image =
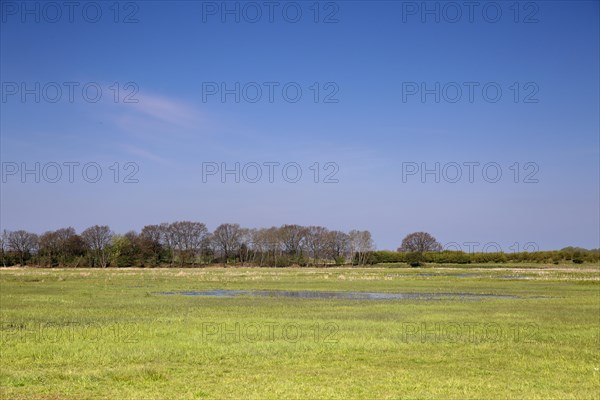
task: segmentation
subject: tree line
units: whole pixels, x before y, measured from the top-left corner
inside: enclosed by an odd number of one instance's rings
[[[475,264],[492,263],[496,264],[503,263],[540,263],[549,264],[572,263],[576,264],[589,263],[596,263],[600,262],[600,252],[596,249],[591,250],[580,248],[568,247],[560,250],[525,252],[515,252],[511,253],[499,252],[468,252],[449,250],[419,253],[412,253],[382,250],[373,252],[369,255],[368,264],[397,263],[406,263],[416,267],[426,263],[447,264]]]
[[[424,263],[455,264],[520,262],[532,263],[549,263],[558,264],[562,262],[571,262],[577,264],[600,261],[600,249],[589,250],[581,248],[569,247],[556,251],[516,252],[512,253],[496,252],[474,252],[468,253],[461,251],[444,250],[442,246],[433,236],[426,232],[414,232],[404,238],[397,252],[385,251],[376,251],[369,255],[369,262],[374,264],[385,263],[407,263],[413,266],[419,266]]]
[[[141,232],[130,231],[122,235],[116,234],[107,226],[96,225],[86,229],[79,234],[72,227],[49,231],[39,235],[22,230],[3,232],[0,239],[0,254],[3,266],[32,264],[42,266],[85,267],[120,267],[197,266],[217,263],[226,264],[234,263],[276,267],[321,265],[366,264],[375,247],[369,231],[352,230],[347,233],[318,226],[285,225],[278,227],[255,229],[244,228],[237,224],[222,224],[210,233],[204,223],[189,221],[178,221],[171,223],[144,226]]]
[[[49,231],[40,235],[22,230],[4,231],[0,236],[0,257],[2,266],[23,265],[34,265],[46,267],[190,267],[214,264],[252,265],[273,267],[302,266],[353,265],[389,263],[406,263],[417,267],[425,263],[449,263],[454,264],[524,262],[553,263],[568,262],[579,263],[600,261],[600,251],[569,247],[561,250],[511,253],[497,252],[485,252],[467,253],[460,251],[443,250],[441,244],[427,232],[414,232],[405,237],[397,251],[377,251],[369,231],[352,230],[347,233],[318,226],[285,225],[278,227],[254,229],[243,228],[238,224],[222,224],[210,233],[204,223],[190,221],[179,221],[146,226],[139,232],[131,231],[124,234],[116,234],[107,226],[94,225],[78,234],[72,227]]]

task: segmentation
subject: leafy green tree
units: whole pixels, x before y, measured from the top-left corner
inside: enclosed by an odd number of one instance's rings
[[[123,235],[113,235],[110,246],[110,264],[119,267],[129,267],[134,265],[135,256],[135,252],[131,240],[127,236]]]

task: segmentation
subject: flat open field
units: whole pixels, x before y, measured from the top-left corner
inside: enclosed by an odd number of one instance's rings
[[[482,398],[573,399],[599,399],[600,387],[600,290],[599,269],[588,267],[541,269],[440,268],[287,268],[121,269],[4,269],[0,270],[1,350],[1,397],[13,399],[90,399],[305,398],[393,398],[478,399]],[[313,298],[305,291],[392,293],[409,294],[404,298],[385,299],[381,294],[342,298]],[[229,292],[212,292],[213,296],[181,294],[216,290],[261,291],[234,295]],[[265,291],[291,291],[284,298]],[[460,294],[499,295],[481,297]]]

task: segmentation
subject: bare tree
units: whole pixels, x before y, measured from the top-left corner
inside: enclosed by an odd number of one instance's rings
[[[142,253],[144,258],[151,258],[154,265],[158,266],[160,263],[160,257],[162,249],[161,238],[161,226],[157,225],[148,225],[144,226],[140,234],[140,245]]]
[[[107,267],[109,259],[108,248],[114,235],[108,226],[101,226],[95,225],[85,230],[81,233],[81,237],[93,254],[94,262],[98,263],[103,268]]]
[[[220,224],[215,230],[212,235],[212,241],[216,248],[222,255],[225,264],[227,263],[230,256],[237,253],[241,244],[242,230],[239,224]]]
[[[66,228],[62,228],[55,231],[48,231],[39,237],[39,254],[46,258],[45,262],[52,264],[50,265],[59,264],[64,264],[71,251],[70,247],[73,239],[76,235],[75,229],[71,227]]]
[[[172,224],[166,223],[161,223],[159,226],[161,241],[162,244],[168,249],[170,257],[170,266],[172,267],[174,263],[175,257],[175,251],[177,239],[174,231],[172,228]]]
[[[375,249],[374,243],[372,239],[371,235],[369,231],[363,231],[353,230],[349,232],[349,246],[352,259],[356,258],[358,264],[362,265],[367,263],[369,253]]]
[[[265,232],[264,228],[260,229],[254,229],[250,231],[252,247],[253,253],[254,253],[253,258],[253,262],[256,262],[256,256],[260,257],[257,263],[261,266],[264,265],[265,257],[267,250],[267,244]]]
[[[256,262],[258,256],[258,264],[262,266],[265,265],[276,266],[278,260],[281,256],[283,251],[283,246],[280,235],[279,228],[273,227],[269,228],[264,228],[251,230],[249,234],[251,235],[251,242],[253,257],[253,261]]]
[[[325,227],[319,226],[311,226],[307,228],[306,243],[309,253],[313,260],[313,264],[318,264],[325,255],[326,246],[328,231]]]
[[[0,251],[2,259],[2,263],[5,268],[6,266],[6,255],[8,240],[8,232],[7,230],[3,230],[2,234],[0,236]]]
[[[404,238],[400,247],[398,250],[400,252],[412,252],[421,253],[429,251],[442,251],[442,246],[433,236],[428,233],[424,232],[415,232],[408,235]]]
[[[344,262],[350,246],[350,239],[349,235],[343,232],[339,231],[330,231],[326,236],[326,246],[328,255],[337,263],[342,263]]]
[[[11,250],[19,254],[20,264],[23,265],[26,258],[28,258],[36,248],[38,244],[38,238],[35,234],[22,230],[14,231],[8,233],[7,238],[7,242],[9,250]]]
[[[179,221],[171,224],[169,230],[172,236],[173,244],[178,253],[180,262],[182,266],[191,259],[194,265],[196,257],[201,251],[208,235],[208,231],[206,227],[203,223],[187,221]]]
[[[268,265],[273,266],[282,266],[287,264],[282,258],[284,247],[281,236],[279,227],[272,227],[264,230],[264,235],[266,243],[267,249],[267,255],[270,256],[270,262],[267,258]]]
[[[47,231],[39,237],[39,253],[43,258],[43,262],[53,265],[61,251],[60,241],[58,236],[55,231]]]
[[[58,263],[65,266],[69,260],[73,260],[77,257],[82,256],[85,252],[85,245],[81,237],[78,235],[73,227],[66,228],[62,228],[55,231],[55,234],[57,238],[59,248]]]
[[[246,229],[244,228],[240,230],[240,237],[239,256],[240,262],[243,266],[244,263],[249,261],[252,253],[253,239],[253,231],[250,229]]]
[[[305,238],[307,234],[307,229],[299,225],[283,225],[279,230],[279,235],[282,243],[284,247],[284,251],[288,254],[293,256],[302,255],[302,243]]]
[[[76,231],[73,227],[70,227],[66,228],[62,228],[55,231],[56,234],[61,245],[65,245],[72,237],[76,235]]]

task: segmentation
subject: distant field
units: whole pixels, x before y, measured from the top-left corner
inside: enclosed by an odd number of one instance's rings
[[[539,399],[599,399],[600,387],[600,270],[595,265],[486,265],[449,268],[394,268],[390,265],[364,268],[279,268],[117,269],[0,269],[1,360],[0,371],[1,399],[125,399],[272,398],[332,398]],[[456,294],[442,299],[367,300],[237,296],[189,296],[176,293],[209,290],[293,291],[351,292]],[[514,297],[465,298],[459,294],[501,295]]]

